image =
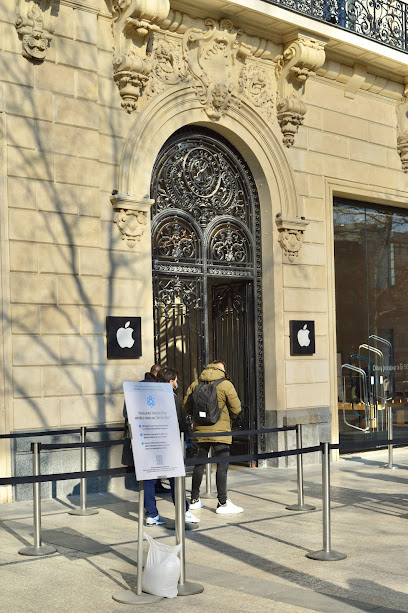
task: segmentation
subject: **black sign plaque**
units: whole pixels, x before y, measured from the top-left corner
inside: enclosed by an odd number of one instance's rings
[[[295,320],[290,320],[290,351],[291,355],[313,355],[315,352],[315,321]]]
[[[125,317],[107,316],[106,320],[107,340],[107,359],[134,359],[138,358],[142,355],[141,344],[141,317]]]

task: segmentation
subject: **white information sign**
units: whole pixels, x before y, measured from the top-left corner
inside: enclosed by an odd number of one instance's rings
[[[137,481],[165,477],[185,476],[185,469],[173,389],[171,383],[135,382],[124,382],[123,384],[128,420],[131,432],[133,454]]]

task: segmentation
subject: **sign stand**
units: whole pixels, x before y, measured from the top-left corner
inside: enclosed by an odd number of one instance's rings
[[[142,580],[143,558],[143,529],[144,507],[144,482],[139,480],[139,494],[138,517],[138,539],[137,562],[137,590],[136,594],[131,590],[124,589],[114,594],[112,597],[115,601],[125,604],[132,604],[136,605],[153,603],[162,600],[162,596],[157,596],[145,593],[142,593]]]

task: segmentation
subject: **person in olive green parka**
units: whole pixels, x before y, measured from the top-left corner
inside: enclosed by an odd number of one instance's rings
[[[217,424],[206,426],[200,425],[193,422],[193,431],[204,435],[196,439],[198,446],[198,457],[207,458],[210,448],[213,448],[214,457],[229,456],[233,436],[212,437],[210,432],[226,432],[231,431],[231,418],[236,417],[241,411],[241,403],[234,387],[225,371],[226,366],[224,362],[217,360],[207,366],[202,372],[198,380],[194,381],[188,389],[183,404],[183,410],[188,415],[193,415],[193,405],[192,392],[200,381],[213,382],[224,377],[226,379],[217,385],[217,393],[218,407],[222,411]],[[243,509],[233,504],[227,497],[227,482],[228,462],[221,462],[217,464],[216,480],[218,503],[216,513],[241,513]],[[191,498],[190,508],[195,509],[201,508],[203,504],[198,496],[206,464],[199,464],[194,467],[192,479]]]

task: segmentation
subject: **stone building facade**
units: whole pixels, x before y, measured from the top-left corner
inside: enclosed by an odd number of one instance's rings
[[[230,208],[223,227],[224,252],[214,264],[213,277],[228,284],[247,277],[258,292],[251,331],[257,378],[253,399],[257,405],[248,424],[261,427],[303,422],[306,441],[338,440],[338,404],[333,205],[334,198],[405,208],[408,204],[407,69],[404,51],[326,22],[318,21],[265,0],[205,0],[201,3],[179,0],[5,0],[1,14],[0,90],[1,300],[1,374],[0,433],[67,428],[82,425],[117,424],[122,422],[122,381],[139,379],[157,358],[157,332],[153,315],[152,244],[152,209],[164,221],[175,217],[192,247],[209,229],[194,212],[191,224],[180,208],[175,213],[174,196],[170,190],[167,209],[162,207],[163,195],[151,182],[163,147],[177,134],[210,141],[242,161],[242,179],[255,193],[253,233],[243,229],[237,209]],[[106,356],[106,316],[141,317],[142,356],[134,360],[108,360]],[[315,354],[291,356],[289,324],[293,319],[315,322]],[[168,279],[197,274],[191,253],[176,251],[174,237],[180,230],[173,225],[172,244],[166,251]],[[212,152],[195,160],[193,183],[209,181],[221,154]],[[2,476],[18,474],[18,453],[8,439],[0,440]],[[283,433],[261,443],[279,450],[293,445],[292,436]],[[252,268],[239,268],[245,236],[253,252]],[[182,173],[175,161],[171,187],[176,189]],[[0,501],[12,500],[12,489],[0,488]],[[242,250],[226,249],[233,234]],[[219,214],[211,201],[213,219]]]

